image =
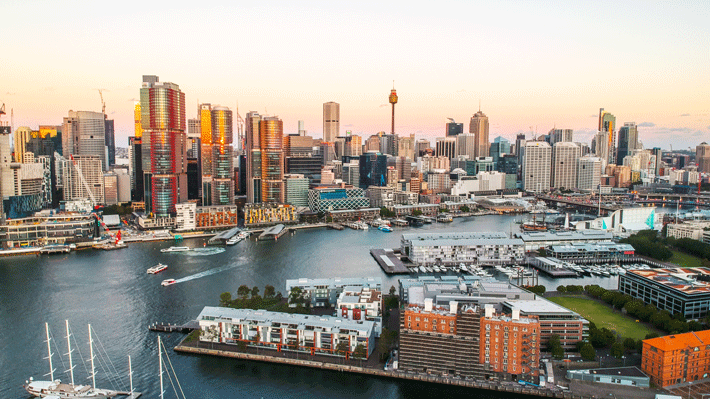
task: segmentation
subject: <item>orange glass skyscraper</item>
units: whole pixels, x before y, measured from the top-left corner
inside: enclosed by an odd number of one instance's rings
[[[158,83],[158,76],[144,76],[140,95],[141,125],[143,133],[143,151],[144,178],[146,183],[145,192],[146,211],[157,217],[168,216],[175,213],[175,204],[187,200],[187,159],[186,142],[185,95],[176,84],[167,82]]]
[[[261,156],[261,188],[262,202],[266,202],[284,203],[284,198],[283,168],[284,163],[283,142],[283,123],[278,117],[264,117],[259,124],[259,133]]]

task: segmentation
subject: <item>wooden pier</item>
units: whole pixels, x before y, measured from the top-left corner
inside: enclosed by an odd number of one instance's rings
[[[199,323],[196,321],[192,321],[181,325],[173,324],[157,323],[157,322],[149,326],[149,330],[155,332],[163,332],[170,333],[175,332],[184,333],[188,333],[194,330],[199,329]]]

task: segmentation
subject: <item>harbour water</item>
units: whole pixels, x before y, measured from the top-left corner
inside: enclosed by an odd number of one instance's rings
[[[22,256],[0,259],[0,325],[4,326],[0,339],[0,398],[28,398],[21,386],[30,375],[40,380],[49,371],[43,324],[48,321],[53,333],[55,377],[68,380],[58,354],[65,354],[64,320],[68,318],[84,359],[88,358],[87,323],[91,325],[126,384],[119,387],[107,386],[104,371],[97,369],[97,387],[127,389],[127,355],[132,357],[134,387],[148,398],[158,398],[159,389],[156,333],[148,332],[148,326],[154,322],[181,323],[194,319],[205,305],[217,305],[220,293],[227,291],[235,293],[240,285],[257,286],[263,292],[264,285],[272,285],[285,295],[285,279],[305,277],[382,277],[384,292],[402,276],[386,276],[368,252],[370,248],[398,248],[402,232],[429,231],[516,231],[515,216],[488,215],[479,217],[457,218],[451,223],[437,223],[418,228],[397,228],[390,234],[375,229],[332,231],[323,228],[299,231],[293,235],[287,234],[275,241],[257,242],[253,237],[212,255],[192,256],[182,253],[161,253],[160,249],[175,245],[202,247],[206,239],[190,239],[177,244],[169,242],[133,243],[126,249],[115,251],[88,250],[53,256]],[[446,397],[471,396],[471,389],[466,389],[260,363],[179,354],[168,351],[187,398],[225,398],[238,397],[261,398],[401,398],[426,395]],[[540,282],[550,290],[561,284],[598,284],[607,288],[616,288],[618,278],[593,277],[552,280],[541,275]],[[474,393],[478,398],[513,398],[512,394],[482,391]],[[175,346],[184,335],[175,333],[163,335],[167,348]],[[158,275],[147,274],[146,269],[160,262],[170,267]],[[88,383],[88,373],[81,364],[76,367],[77,382]],[[168,287],[161,286],[160,281],[175,278],[179,283]],[[176,397],[169,388],[165,397]],[[75,352],[75,365],[79,355]]]

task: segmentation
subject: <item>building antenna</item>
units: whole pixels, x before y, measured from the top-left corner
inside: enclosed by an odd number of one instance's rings
[[[393,90],[395,89],[395,85],[394,82],[395,82],[393,79]]]
[[[479,112],[481,112],[481,100],[479,97]]]

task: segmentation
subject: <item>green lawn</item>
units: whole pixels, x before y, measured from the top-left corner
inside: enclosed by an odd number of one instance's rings
[[[702,266],[701,259],[691,255],[680,252],[676,250],[672,250],[673,254],[669,262],[679,265],[683,267],[698,267]]]
[[[637,323],[634,318],[629,317],[619,314],[607,306],[585,297],[548,297],[549,300],[577,312],[588,320],[594,323],[599,328],[605,327],[611,330],[614,330],[625,338],[644,339],[647,334],[651,332],[643,323]]]

